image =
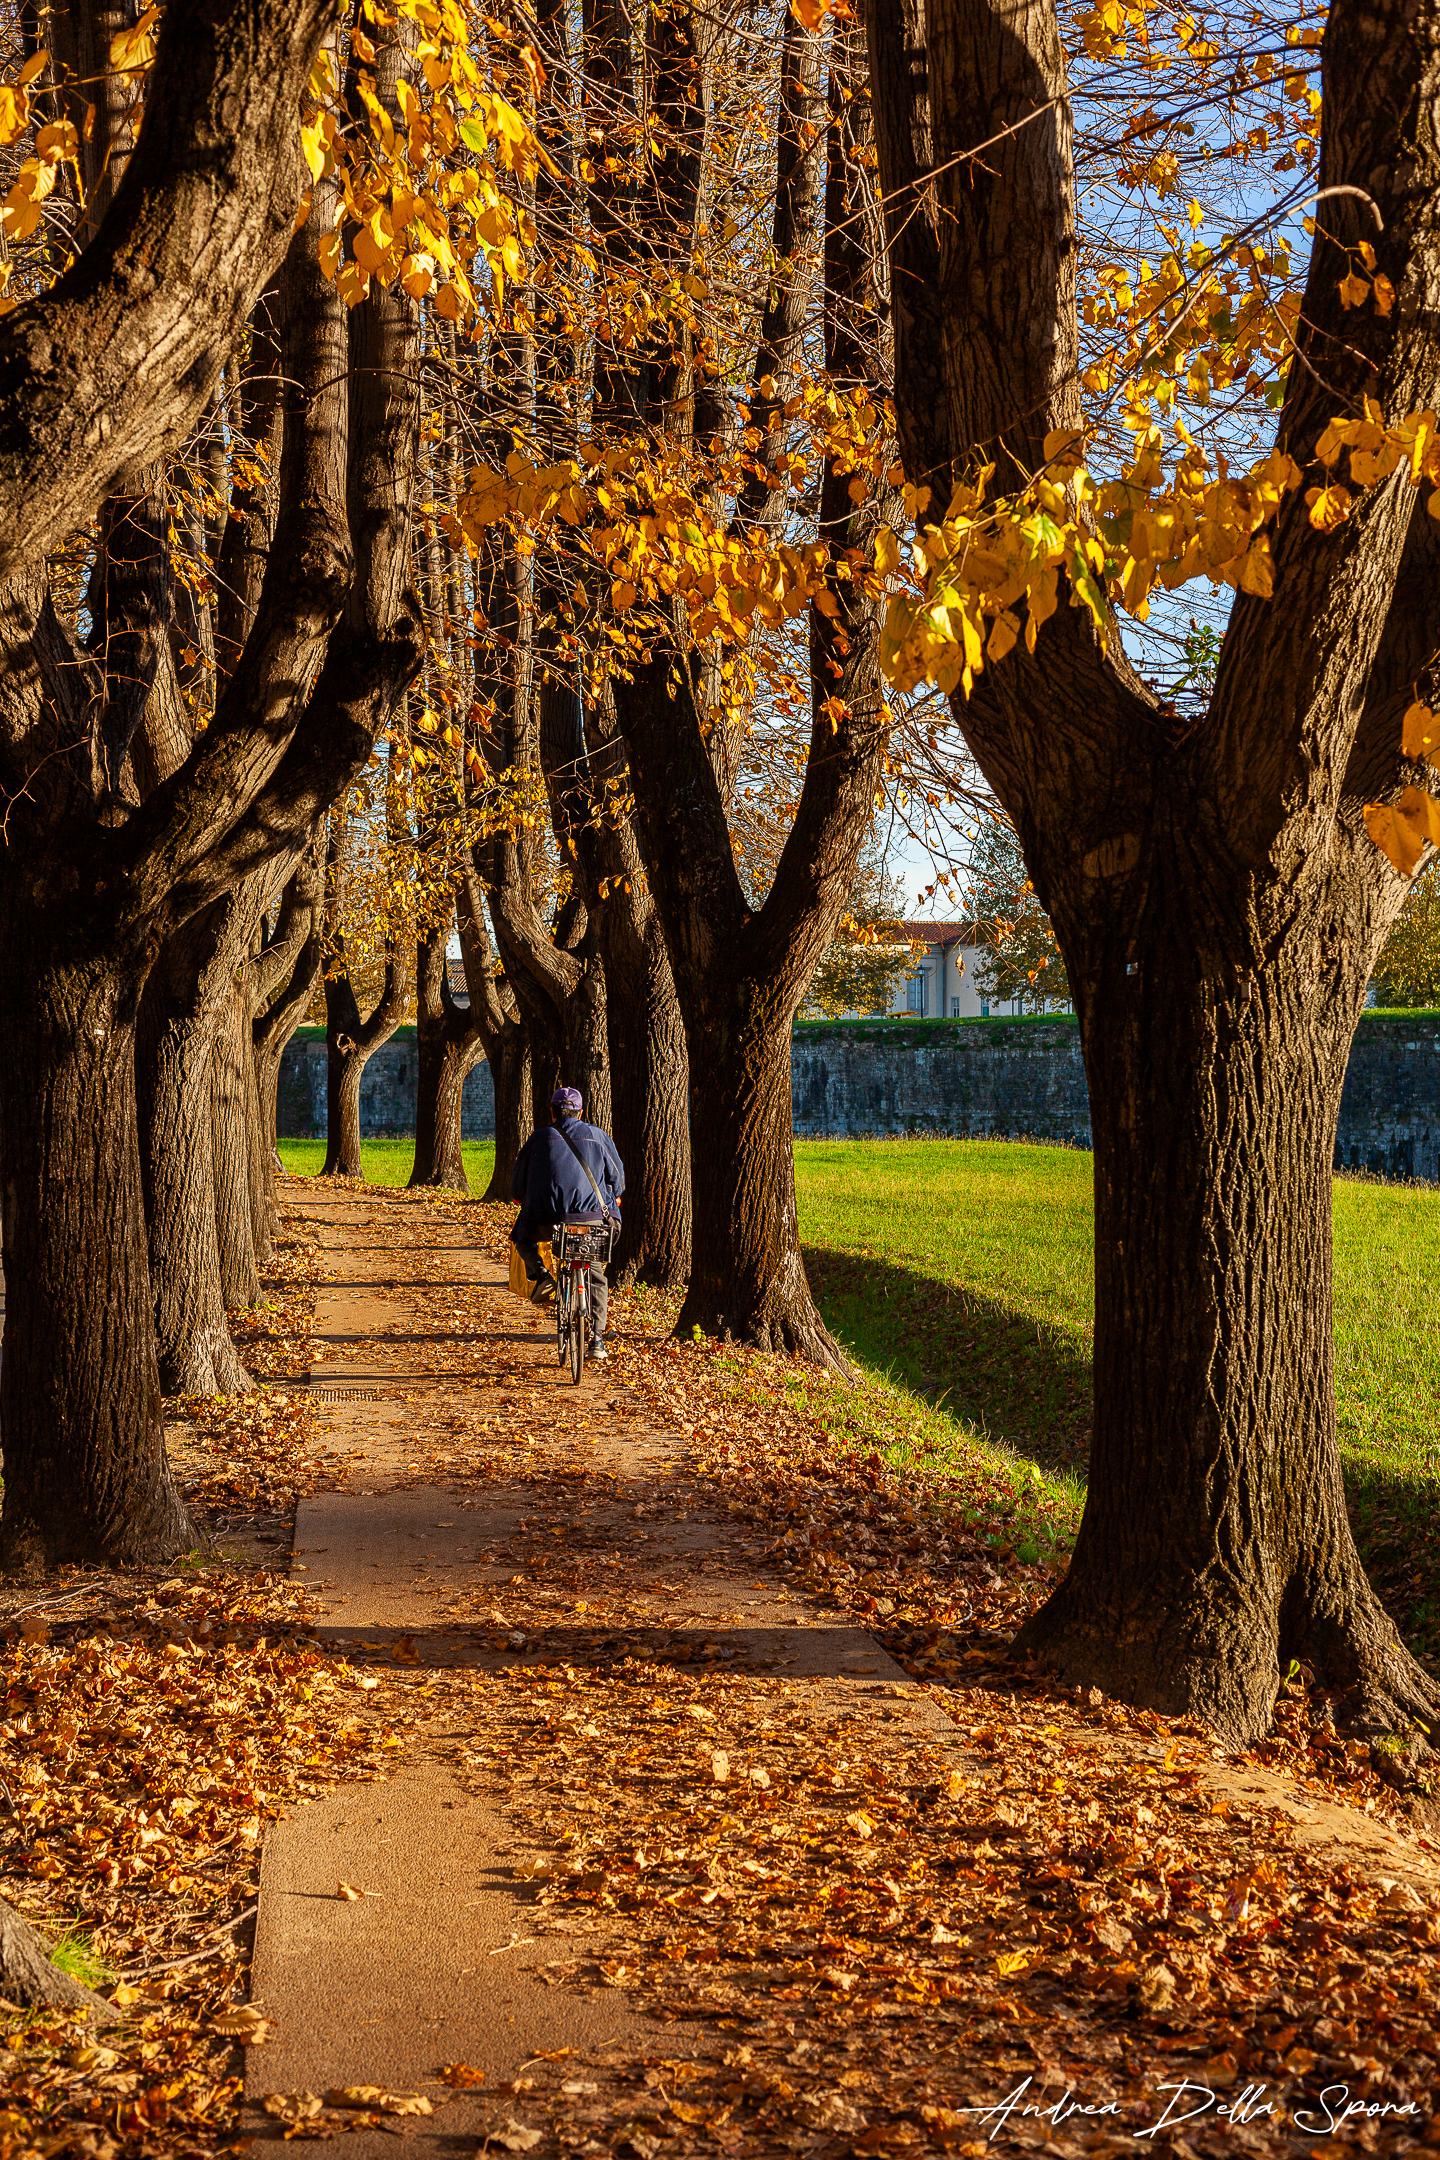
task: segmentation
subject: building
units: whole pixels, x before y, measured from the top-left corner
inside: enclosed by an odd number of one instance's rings
[[[965,1019],[1019,1014],[1027,1008],[1024,998],[994,999],[980,993],[975,973],[988,945],[984,925],[972,920],[952,923],[907,922],[902,926],[912,945],[921,947],[895,986],[890,1009],[893,1014],[920,1017]]]

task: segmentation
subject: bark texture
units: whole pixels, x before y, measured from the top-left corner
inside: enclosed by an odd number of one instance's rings
[[[137,1056],[139,1121],[160,1384],[166,1395],[196,1396],[234,1392],[252,1384],[228,1332],[217,1228],[212,1099],[212,1065],[216,1028],[236,954],[229,902],[219,901],[169,939],[147,983],[141,1007]]]
[[[0,321],[0,579],[37,564],[100,507],[126,469],[152,464],[179,448],[192,428],[293,228],[303,168],[296,116],[320,42],[339,18],[338,0],[261,0],[240,9],[223,0],[196,0],[165,14],[148,101],[159,122],[141,133],[97,238],[56,285]]]
[[[1073,1680],[1211,1723],[1234,1744],[1264,1731],[1288,1659],[1310,1658],[1324,1681],[1348,1690],[1356,1723],[1408,1733],[1440,1703],[1365,1582],[1344,1510],[1331,1371],[1330,1176],[1341,1083],[1370,968],[1406,889],[1367,837],[1362,808],[1403,786],[1399,716],[1412,695],[1431,695],[1437,626],[1435,527],[1408,486],[1393,483],[1364,495],[1346,524],[1322,536],[1293,497],[1274,528],[1275,598],[1237,598],[1207,719],[1180,735],[1078,608],[1066,607],[981,681],[956,718],[1017,829],[1073,984],[1091,1097],[1096,1201],[1095,1421],[1088,1501],[1069,1576],[1020,1637]],[[910,479],[936,481],[994,454],[997,491],[1040,464],[1046,431],[1078,423],[1073,174],[1063,48],[1049,0],[999,12],[976,0],[873,0],[868,23],[883,185],[894,253],[899,426]],[[1440,18],[1435,10],[1339,3],[1325,29],[1322,187],[1361,185],[1379,207],[1383,234],[1356,194],[1330,199],[1316,244],[1279,437],[1303,465],[1327,419],[1374,395],[1391,418],[1435,400],[1440,286]],[[1344,314],[1336,297],[1349,246],[1370,236],[1402,302],[1393,318]]]

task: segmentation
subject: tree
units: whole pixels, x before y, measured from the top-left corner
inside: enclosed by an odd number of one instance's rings
[[[1440,1003],[1440,885],[1431,867],[1418,875],[1376,963],[1374,980],[1378,1003],[1387,1007],[1432,1007]]]
[[[910,966],[911,946],[901,921],[904,897],[900,884],[890,871],[873,837],[861,853],[836,936],[816,967],[800,1009],[804,1018],[836,1018],[854,1014],[882,1014],[887,1011],[897,982]]]
[[[863,238],[866,104],[855,96],[860,71],[838,33],[831,51],[824,222],[824,361],[838,427],[821,453],[818,519],[823,567],[807,609],[811,716],[804,775],[793,824],[762,907],[751,910],[736,867],[725,798],[730,745],[712,718],[706,667],[680,610],[654,615],[617,712],[627,746],[642,850],[664,930],[690,1049],[693,1256],[689,1286],[677,1326],[800,1354],[844,1373],[849,1369],[814,1308],[800,1250],[795,1200],[790,1093],[790,1032],[814,968],[831,941],[871,819],[888,736],[888,715],[878,672],[879,596],[865,571],[888,506],[865,453],[886,468],[879,404],[882,367],[875,268]],[[804,203],[813,191],[806,159],[786,154],[786,131],[805,128],[810,77],[805,30],[786,16],[775,254],[799,252]],[[756,369],[759,410],[769,411],[776,372],[789,359],[790,319],[771,296]]]
[[[1238,492],[1208,483],[1188,450],[1178,486],[1195,508],[1185,531],[1140,514],[1158,490],[1146,442],[1111,492],[1084,483],[1071,105],[1066,58],[1050,0],[999,12],[982,0],[873,0],[867,26],[896,306],[897,419],[910,483],[951,489],[951,533],[980,517],[965,570],[939,527],[921,536],[956,612],[897,616],[888,664],[909,636],[950,640],[946,686],[970,748],[1018,832],[1038,897],[1053,921],[1075,998],[1091,1099],[1096,1209],[1095,1426],[1086,1509],[1069,1574],[1019,1639],[1075,1682],[1208,1722],[1235,1744],[1265,1729],[1287,1661],[1304,1657],[1347,1697],[1360,1729],[1413,1735],[1437,1710],[1437,1689],[1406,1653],[1363,1575],[1347,1521],[1336,1440],[1331,1346],[1331,1172],[1341,1084],[1369,973],[1408,888],[1369,835],[1366,806],[1400,802],[1417,765],[1401,753],[1401,714],[1432,687],[1439,529],[1386,439],[1437,390],[1435,323],[1388,296],[1428,290],[1440,267],[1440,40],[1433,12],[1336,0],[1323,33],[1322,201],[1304,293],[1284,315],[1297,363],[1279,378],[1278,448]],[[1177,579],[1205,566],[1238,588],[1204,721],[1179,725],[1127,664],[1109,610],[1141,600],[1158,566]],[[1043,500],[1062,542],[1024,522]]]
[[[1069,1003],[1070,993],[1064,962],[1047,915],[1036,896],[1013,825],[1001,812],[981,820],[972,857],[971,906],[987,945],[976,967],[976,986],[986,998],[1033,1000],[1041,1012],[1049,1002]]]
[[[0,1064],[9,1347],[0,1375],[6,1473],[0,1549],[8,1567],[69,1559],[150,1560],[171,1555],[189,1534],[164,1453],[135,1105],[134,1022],[153,957],[177,929],[306,838],[331,795],[358,768],[420,660],[414,620],[397,573],[395,501],[404,502],[409,448],[382,385],[405,368],[387,297],[347,310],[319,266],[319,219],[294,232],[303,176],[299,123],[303,94],[336,8],[299,0],[238,10],[203,1],[165,14],[148,95],[149,118],[96,234],[78,261],[0,321],[0,491],[12,504],[0,549],[6,583],[0,770],[10,811],[0,865],[0,990],[7,1018]],[[126,786],[127,763],[160,658],[152,530],[121,482],[185,442],[265,284],[288,250],[287,391],[278,516],[255,620],[204,735],[139,804]],[[98,662],[82,650],[47,589],[46,556],[104,509],[110,631]],[[363,356],[347,411],[348,334]]]

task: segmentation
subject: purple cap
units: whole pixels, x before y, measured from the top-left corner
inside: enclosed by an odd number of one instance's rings
[[[579,1118],[583,1107],[583,1099],[579,1091],[563,1086],[556,1089],[551,1098],[551,1110],[558,1115],[573,1118]]]

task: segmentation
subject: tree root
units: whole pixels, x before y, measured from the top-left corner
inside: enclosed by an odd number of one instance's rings
[[[854,1384],[855,1372],[813,1307],[801,1311],[787,1310],[780,1314],[757,1313],[742,1321],[711,1311],[699,1311],[688,1297],[676,1324],[672,1340],[692,1340],[695,1330],[721,1342],[736,1342],[778,1355],[793,1357],[827,1371],[847,1383]]]
[[[1250,1608],[1245,1626],[1218,1627],[1200,1603],[1190,1610],[1175,1584],[1162,1606],[1122,1615],[1082,1594],[1073,1572],[1018,1632],[1013,1646],[1075,1686],[1098,1686],[1107,1696],[1167,1715],[1198,1718],[1232,1749],[1252,1746],[1269,1732],[1284,1673],[1294,1660],[1305,1660],[1317,1687],[1334,1697],[1337,1729],[1368,1744],[1372,1767],[1396,1791],[1440,1803],[1440,1683],[1424,1670],[1405,1647],[1355,1560],[1345,1594],[1308,1607]]]
[[[105,1999],[55,1966],[40,1936],[7,1902],[0,1898],[0,1993],[10,2002],[29,2008],[87,2009],[106,2022],[116,2022],[120,2013]]]

